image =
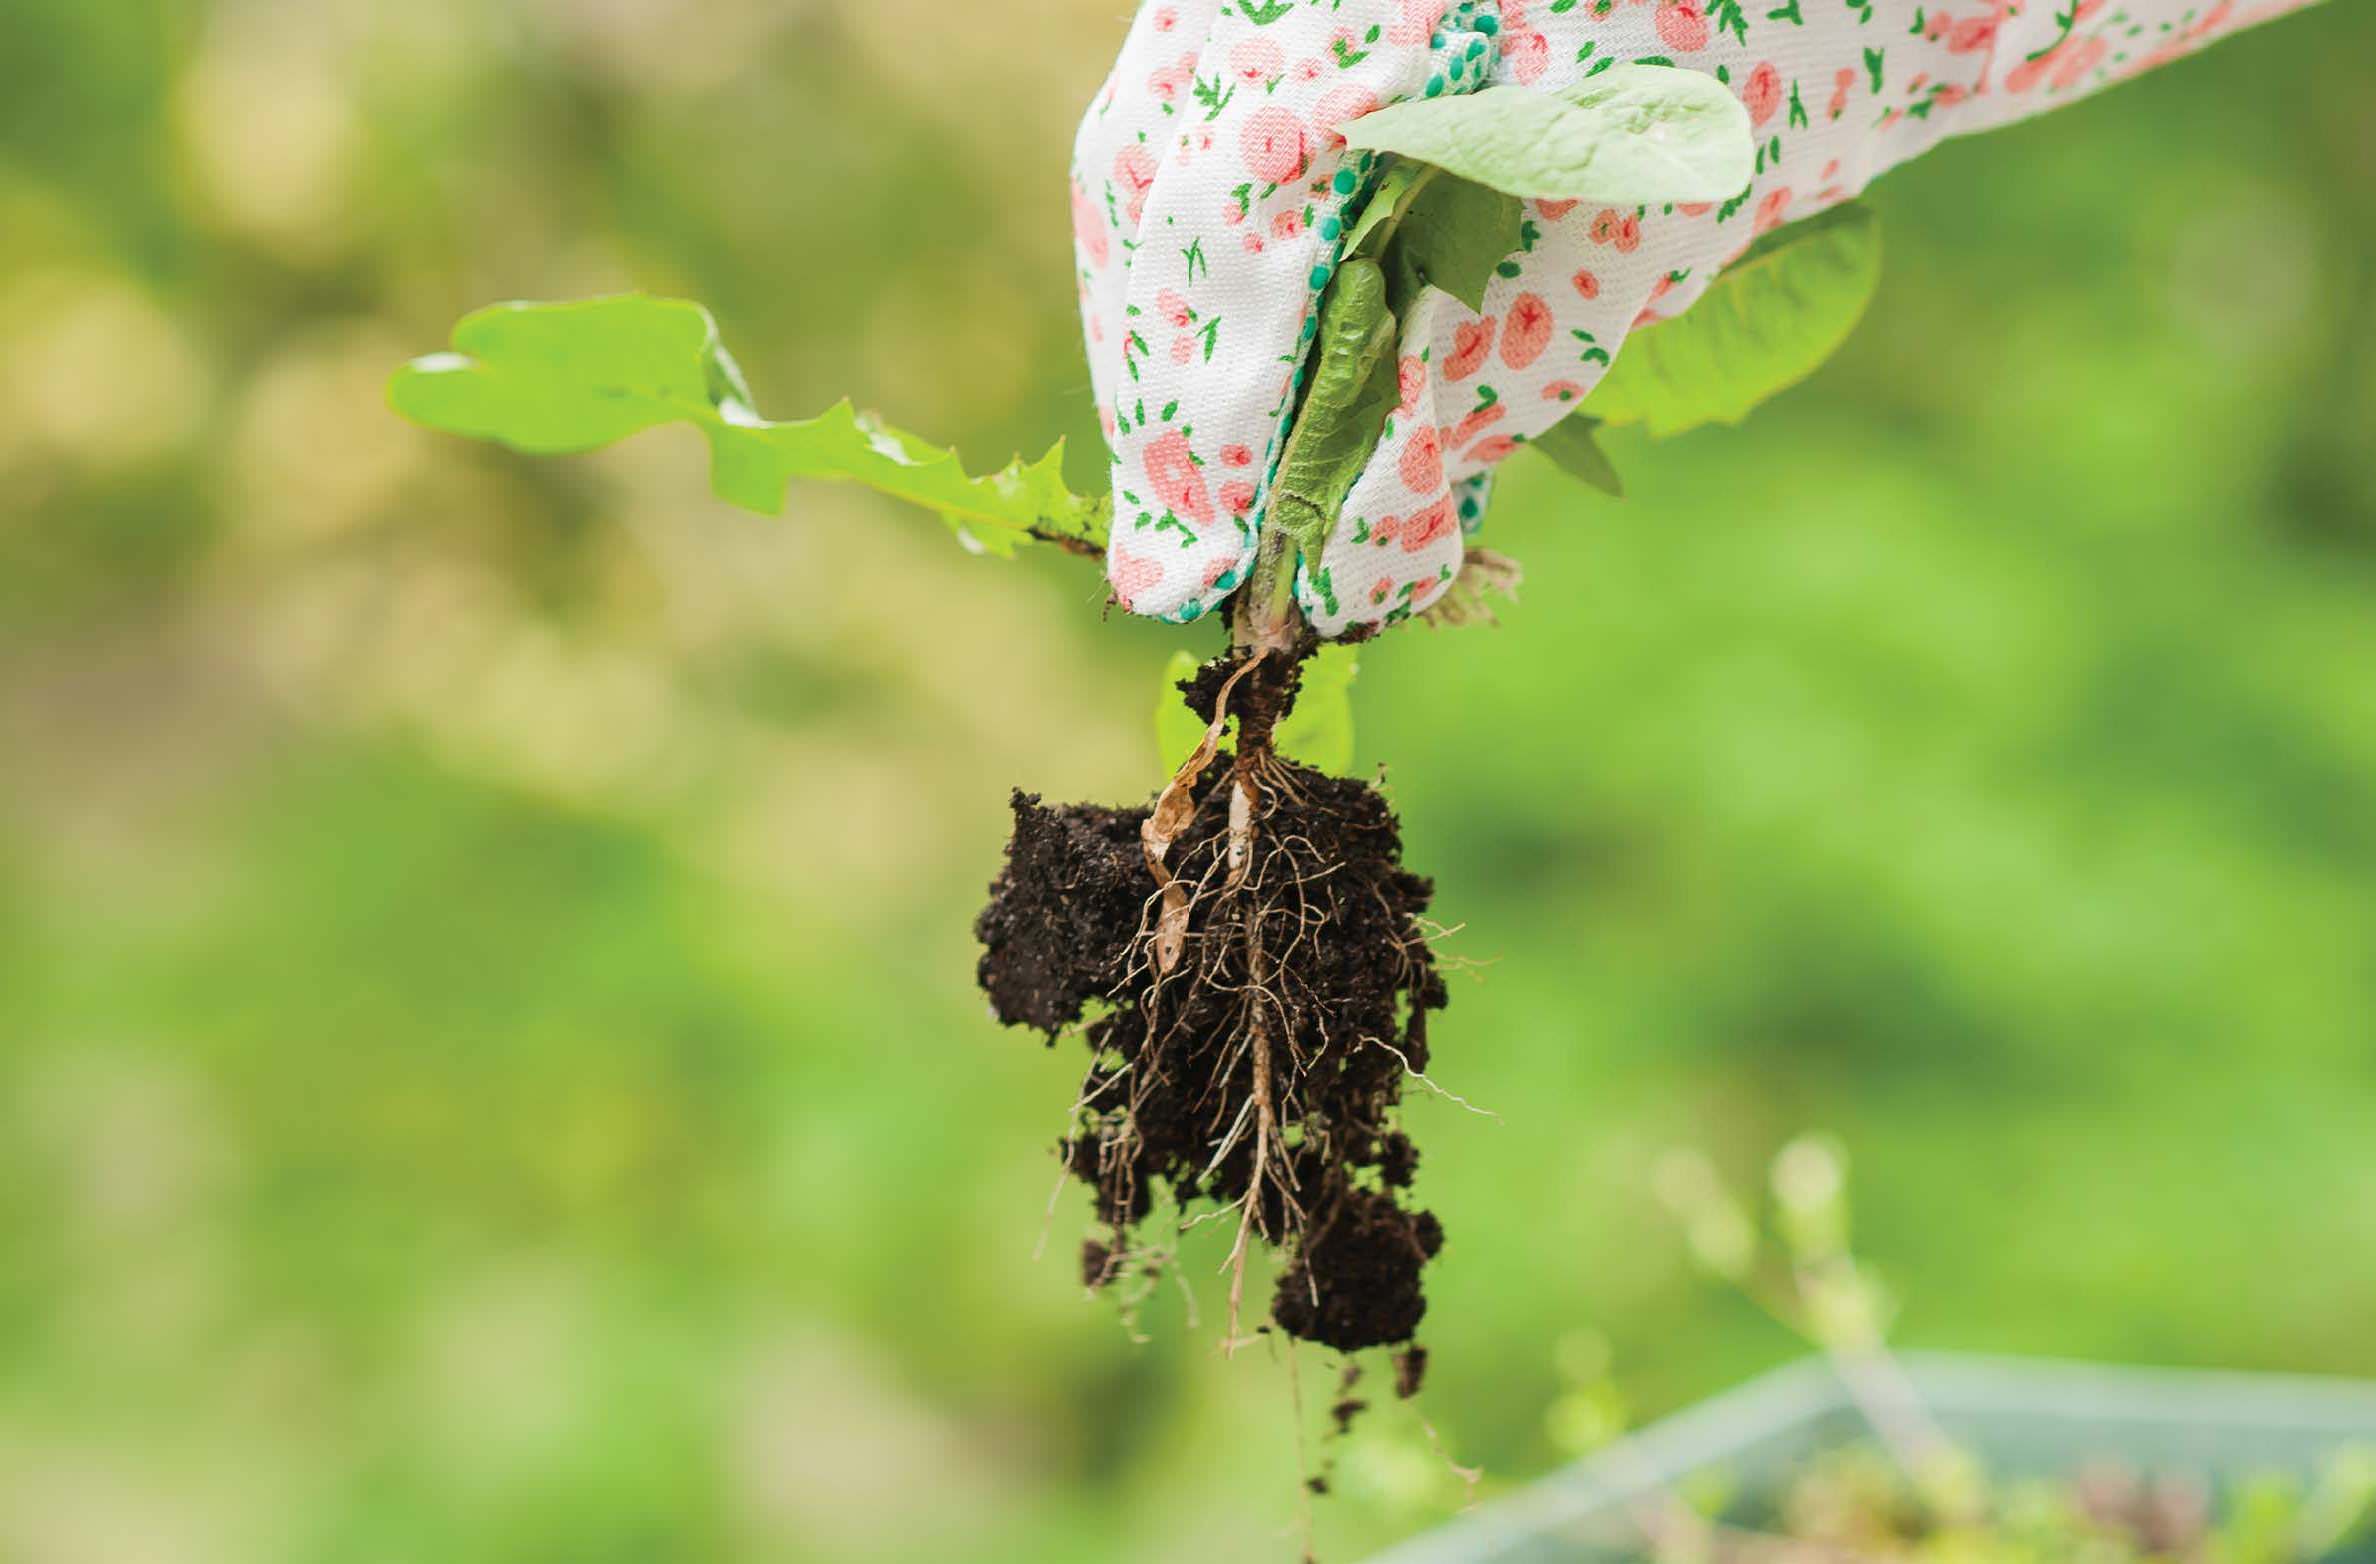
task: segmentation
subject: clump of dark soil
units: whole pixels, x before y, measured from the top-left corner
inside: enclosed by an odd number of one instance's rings
[[[1115,1280],[1143,1250],[1136,1231],[1166,1194],[1185,1211],[1205,1202],[1237,1220],[1230,1302],[1234,1340],[1249,1242],[1263,1239],[1284,1255],[1270,1314],[1287,1334],[1346,1351],[1411,1341],[1425,1311],[1420,1272],[1444,1241],[1435,1217],[1408,1204],[1419,1154],[1395,1122],[1405,1080],[1428,1065],[1427,1015],[1448,1000],[1422,925],[1432,885],[1402,867],[1398,826],[1381,795],[1364,782],[1316,773],[1272,754],[1268,732],[1293,699],[1295,662],[1222,659],[1181,687],[1202,717],[1227,700],[1238,714],[1238,752],[1181,775],[1154,808],[1052,807],[1018,793],[1008,858],[979,922],[981,983],[1001,1020],[1059,1036],[1076,1029],[1091,1057],[1062,1160],[1092,1191],[1107,1237],[1084,1246],[1083,1277],[1094,1285]],[[1416,1388],[1418,1356],[1398,1377]]]

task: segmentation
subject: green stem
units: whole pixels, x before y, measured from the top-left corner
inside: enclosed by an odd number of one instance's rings
[[[1293,584],[1298,549],[1283,528],[1271,527],[1263,533],[1252,574],[1237,600],[1233,623],[1233,645],[1239,652],[1266,651],[1290,659],[1307,631],[1294,597]]]

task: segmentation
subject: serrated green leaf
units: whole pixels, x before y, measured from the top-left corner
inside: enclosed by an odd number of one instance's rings
[[[1737,423],[1759,404],[1814,374],[1851,335],[1878,286],[1882,257],[1877,215],[1861,204],[1847,204],[1768,235],[1717,276],[1702,297],[1679,316],[1634,333],[1586,401],[1592,412],[1611,425],[1642,423],[1660,437],[1711,423]]]
[[[1317,770],[1336,775],[1350,771],[1354,755],[1354,731],[1350,692],[1359,667],[1356,648],[1331,642],[1303,665],[1301,690],[1295,708],[1273,733],[1274,744],[1279,752]],[[1156,735],[1164,773],[1175,772],[1203,740],[1205,725],[1184,704],[1177,685],[1196,676],[1201,663],[1185,649],[1176,651],[1165,668],[1155,713]]]
[[[694,303],[632,295],[561,304],[511,303],[475,312],[456,326],[452,351],[420,358],[396,373],[388,392],[394,410],[424,426],[541,455],[583,453],[660,425],[686,421],[702,431],[711,447],[713,488],[722,499],[765,515],[779,512],[794,478],[858,482],[939,513],[969,546],[1004,555],[1033,539],[1092,554],[1103,548],[1111,500],[1075,495],[1062,480],[1062,448],[983,477],[968,476],[956,455],[841,403],[807,422],[773,423],[761,418],[708,310]]]
[[[1565,472],[1614,499],[1624,498],[1623,480],[1598,442],[1597,431],[1603,420],[1580,412],[1571,414],[1530,441],[1529,446],[1547,456]]]
[[[1501,262],[1523,243],[1523,209],[1517,197],[1464,177],[1446,175],[1424,182],[1395,227],[1393,246],[1404,267],[1388,266],[1389,280],[1412,273],[1481,314],[1486,290]],[[1413,300],[1399,295],[1394,300],[1397,310],[1407,310]]]
[[[1725,85],[1696,71],[1654,66],[1617,66],[1559,94],[1503,85],[1472,94],[1413,100],[1377,111],[1343,127],[1351,146],[1415,158],[1514,196],[1541,199],[1583,199],[1626,205],[1725,200],[1748,187],[1755,167],[1755,143],[1746,109]]]

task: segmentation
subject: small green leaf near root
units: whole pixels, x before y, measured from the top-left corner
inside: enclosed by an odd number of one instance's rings
[[[1273,728],[1272,743],[1281,755],[1331,776],[1350,773],[1355,755],[1355,730],[1351,691],[1360,670],[1358,647],[1346,642],[1324,643],[1301,666],[1301,683],[1292,709]],[[1176,650],[1163,673],[1155,710],[1156,735],[1161,762],[1168,773],[1177,771],[1205,738],[1208,726],[1186,706],[1181,687],[1197,678],[1201,663],[1190,651]]]

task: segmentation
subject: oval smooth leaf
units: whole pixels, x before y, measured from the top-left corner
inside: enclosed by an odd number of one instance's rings
[[[1520,198],[1593,200],[1625,205],[1725,200],[1746,189],[1754,173],[1755,147],[1746,109],[1724,84],[1693,70],[1655,66],[1618,66],[1573,89],[1557,94],[1504,85],[1467,95],[1414,100],[1377,111],[1342,127],[1350,146],[1412,157]]]
[[[1585,402],[1591,413],[1611,425],[1640,423],[1662,438],[1710,423],[1737,423],[1757,405],[1813,375],[1853,333],[1879,284],[1882,250],[1878,216],[1869,208],[1852,202],[1768,234],[1713,280],[1702,297],[1676,317],[1633,333]]]

